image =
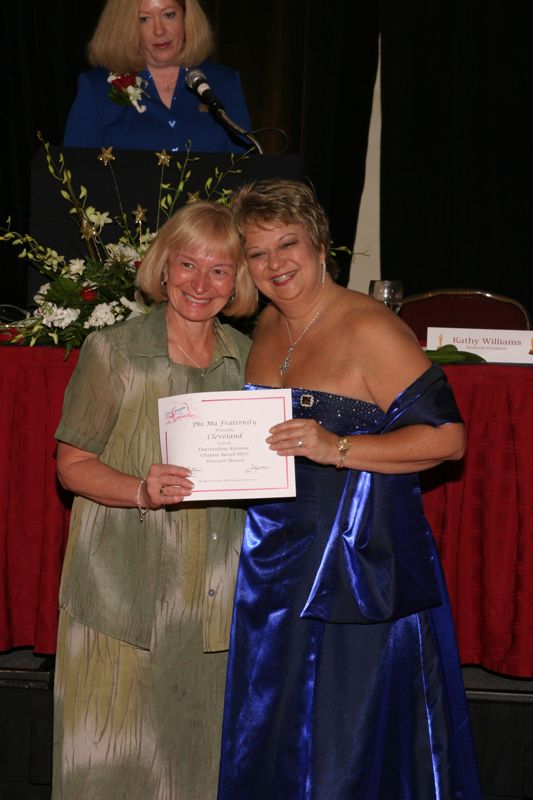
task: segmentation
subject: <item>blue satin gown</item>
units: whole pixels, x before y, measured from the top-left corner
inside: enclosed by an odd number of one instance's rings
[[[277,502],[262,502],[249,509],[237,584],[227,681],[218,800],[482,800],[451,616],[445,585],[429,528],[423,514],[417,475],[387,476],[326,467],[297,458],[297,497]],[[461,419],[441,369],[434,366],[398,398],[386,414],[373,404],[314,391],[293,390],[293,416],[313,417],[337,434],[380,433],[417,420],[434,424]]]

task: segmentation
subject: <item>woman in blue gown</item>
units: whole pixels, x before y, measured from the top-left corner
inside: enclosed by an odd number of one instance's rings
[[[254,505],[248,513],[236,591],[223,732],[219,800],[481,800],[481,795],[449,604],[436,550],[423,511],[417,473],[448,459],[461,458],[465,446],[462,421],[443,372],[428,361],[409,329],[387,308],[371,298],[336,285],[325,267],[330,243],[327,218],[307,186],[289,181],[262,181],[241,190],[232,203],[251,275],[259,290],[271,301],[258,321],[247,369],[248,389],[269,386],[293,387],[293,419],[273,427],[267,442],[277,454],[297,456],[297,497]]]

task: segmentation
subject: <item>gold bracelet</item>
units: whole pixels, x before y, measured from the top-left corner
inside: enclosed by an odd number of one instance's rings
[[[351,447],[351,443],[347,437],[341,437],[337,442],[337,446],[339,454],[338,459],[336,466],[337,470],[343,468],[349,448]]]

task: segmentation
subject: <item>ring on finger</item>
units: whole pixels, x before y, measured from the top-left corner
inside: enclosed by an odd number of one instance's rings
[[[166,485],[161,485],[160,488],[159,492],[161,496],[165,496],[165,493]]]
[[[299,438],[298,438],[296,443],[298,447],[302,447],[304,443],[303,439]]]

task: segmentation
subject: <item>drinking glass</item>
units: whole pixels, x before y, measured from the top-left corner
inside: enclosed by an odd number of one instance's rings
[[[393,312],[398,313],[400,309],[403,296],[402,284],[400,281],[384,280],[371,280],[369,286],[369,294],[389,307]]]

